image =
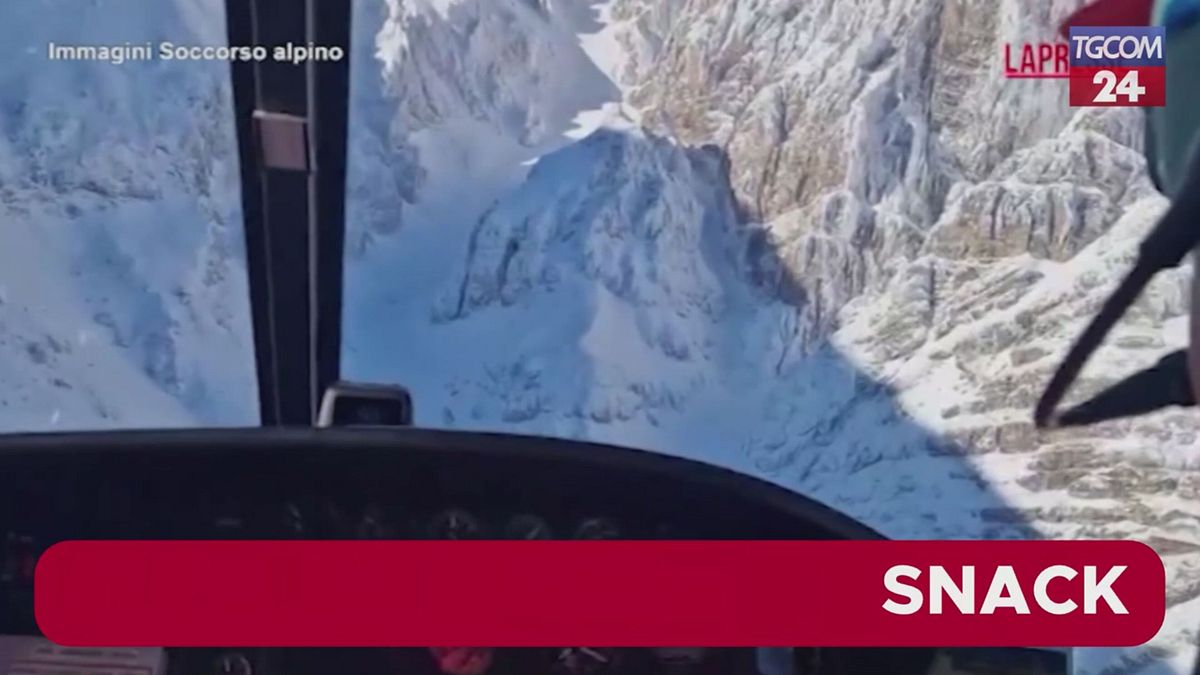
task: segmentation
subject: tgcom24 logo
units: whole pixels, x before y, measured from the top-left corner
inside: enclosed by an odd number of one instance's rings
[[[1100,0],[1085,6],[1062,22],[1059,39],[1051,41],[1008,43],[1004,45],[1004,76],[1010,79],[1068,79],[1070,105],[1076,107],[1161,107],[1166,105],[1167,93],[1166,68],[1173,62],[1189,64],[1200,58],[1200,0]]]

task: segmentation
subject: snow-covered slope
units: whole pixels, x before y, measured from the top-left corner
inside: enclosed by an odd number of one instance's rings
[[[695,457],[751,472],[816,497],[896,537],[1135,537],[1155,545],[1169,566],[1171,616],[1149,649],[1083,651],[1076,660],[1087,673],[1167,672],[1190,658],[1200,615],[1200,497],[1194,416],[1179,412],[1062,435],[1038,436],[1028,424],[1033,401],[1059,357],[1131,260],[1137,243],[1164,204],[1146,180],[1135,113],[1070,109],[1063,82],[1001,80],[1003,42],[1047,39],[1079,0],[356,0],[346,366],[350,378],[400,382],[414,389],[421,424],[577,436]],[[252,422],[254,403],[231,128],[223,65],[46,63],[44,42],[202,41],[222,35],[215,0],[70,1],[71,11],[46,12],[66,0],[8,0],[0,56],[17,66],[0,73],[0,427],[7,429]],[[1186,270],[1161,277],[1085,375],[1091,389],[1183,343]]]
[[[48,44],[117,44],[167,39],[186,44],[220,41],[225,31],[221,16],[207,0],[132,2],[14,0],[5,4],[0,34],[0,184],[0,430],[18,430],[254,423],[257,415],[241,237],[235,136],[230,111],[227,68],[215,63],[109,63],[47,60]]]
[[[1003,81],[998,75],[1003,42],[1048,39],[1076,1],[967,3],[933,0],[805,2],[790,0],[467,0],[431,5],[393,0],[378,32],[376,69],[359,88],[386,95],[360,123],[397,148],[412,191],[383,208],[373,198],[352,206],[366,240],[351,270],[347,363],[351,375],[403,382],[415,388],[422,423],[579,436],[697,457],[753,472],[817,497],[899,537],[1135,537],[1151,542],[1166,558],[1171,578],[1171,617],[1151,649],[1086,651],[1077,657],[1083,672],[1151,672],[1187,662],[1199,619],[1200,510],[1194,505],[1196,420],[1181,413],[1042,438],[1028,424],[1033,401],[1059,357],[1132,258],[1138,240],[1164,205],[1144,175],[1138,118],[1132,112],[1070,109],[1063,82]],[[1086,390],[1183,343],[1185,271],[1160,278],[1087,373]],[[583,58],[596,65],[564,79],[557,67]]]

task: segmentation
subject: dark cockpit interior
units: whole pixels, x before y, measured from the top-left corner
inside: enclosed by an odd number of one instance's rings
[[[5,533],[0,564],[0,632],[12,635],[36,635],[32,598],[33,572],[38,555],[55,542],[73,539],[529,539],[836,539],[877,537],[871,530],[821,505],[764,482],[688,460],[598,445],[513,436],[380,428],[157,432],[18,437],[0,440],[0,531]],[[279,673],[336,671],[352,663],[368,672],[528,673],[681,672],[755,673],[759,671],[755,650],[612,650],[575,648],[498,650],[472,659],[457,651],[439,655],[423,650],[171,650],[168,661],[171,673]]]
[[[877,537],[871,530],[821,505],[764,482],[688,460],[592,444],[513,436],[383,428],[149,432],[0,438],[0,593],[0,634],[37,635],[32,596],[34,567],[39,554],[55,542],[76,539],[532,539],[836,539]],[[503,650],[487,656],[489,672],[676,672],[759,672],[754,650],[611,651],[577,648],[573,650]],[[424,650],[244,650],[237,652],[187,649],[170,652],[171,673],[262,672],[327,672],[352,659],[370,672],[458,672]]]
[[[788,490],[740,474],[690,460],[595,444],[517,436],[378,427],[34,435],[0,438],[0,632],[0,673],[42,673],[44,664],[76,664],[71,672],[95,672],[88,665],[129,661],[129,670],[103,671],[187,674],[261,673],[267,675],[340,672],[469,675],[575,675],[600,673],[779,675],[862,673],[1066,673],[1067,654],[1037,650],[830,649],[615,649],[584,647],[529,649],[447,648],[431,649],[222,649],[112,650],[57,647],[41,640],[33,611],[33,579],[38,556],[56,542],[76,539],[313,539],[554,540],[653,539],[874,539],[879,535],[851,519]],[[136,663],[152,663],[148,670],[136,670]]]

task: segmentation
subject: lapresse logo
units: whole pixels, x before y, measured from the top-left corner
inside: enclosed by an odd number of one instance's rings
[[[1166,105],[1165,71],[1166,67],[1164,27],[1071,27],[1069,35],[1070,84],[1070,105],[1074,107],[1161,107]]]

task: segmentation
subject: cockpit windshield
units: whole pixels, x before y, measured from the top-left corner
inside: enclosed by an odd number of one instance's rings
[[[0,432],[257,424],[253,354],[244,263],[237,155],[227,65],[212,61],[162,59],[159,46],[224,43],[224,12],[222,2],[14,0],[0,12],[0,252]]]
[[[350,381],[407,387],[419,426],[523,433],[603,442],[698,459],[771,480],[898,538],[1139,538],[1166,555],[1173,605],[1154,651],[1080,653],[1075,662],[1086,668],[1190,661],[1199,599],[1200,539],[1195,414],[1175,411],[1058,436],[1037,435],[1029,418],[1040,389],[1166,204],[1146,171],[1140,109],[1072,106],[1059,61],[1059,23],[1083,2],[887,0],[353,0],[340,376]],[[261,418],[230,61],[240,57],[227,38],[224,0],[3,0],[0,28],[0,432],[258,425]],[[1085,374],[1093,390],[1186,344],[1188,270],[1161,275]]]

